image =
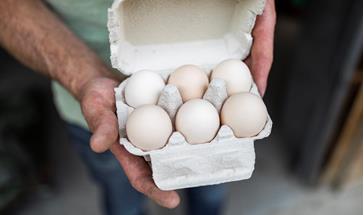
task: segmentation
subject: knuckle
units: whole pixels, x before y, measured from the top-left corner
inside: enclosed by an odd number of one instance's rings
[[[153,198],[153,195],[155,191],[155,187],[153,186],[148,185],[147,180],[148,179],[138,179],[131,182],[133,188],[137,190],[138,192],[142,193],[151,198]]]
[[[145,188],[143,187],[143,183],[141,183],[141,180],[136,179],[138,180],[133,180],[130,182],[133,188],[139,192],[144,193],[145,193]]]
[[[103,103],[103,99],[101,95],[98,92],[92,91],[87,95],[85,96],[83,101],[81,102],[81,106],[82,110],[84,110],[87,115],[94,116],[99,115],[102,110]]]

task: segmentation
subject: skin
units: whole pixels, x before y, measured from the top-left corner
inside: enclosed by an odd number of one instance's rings
[[[272,65],[273,59],[274,32],[275,29],[276,19],[275,3],[274,0],[266,0],[266,5],[264,11],[262,15],[257,17],[256,23],[252,33],[254,40],[250,56],[245,60],[245,62],[251,70],[252,75],[261,95],[264,95],[267,87],[267,83],[270,70]]]
[[[152,175],[149,167],[143,158],[130,155],[118,142],[118,127],[115,112],[114,88],[120,83],[121,77],[112,74],[109,67],[104,64],[91,49],[90,49],[80,40],[39,0],[2,0],[0,6],[0,45],[25,65],[57,81],[65,87],[80,103],[85,118],[93,134],[90,143],[91,148],[96,152],[103,152],[110,149],[125,172],[130,182],[135,189],[144,194],[160,205],[167,208],[176,208],[181,199],[175,191],[162,191],[156,187],[152,179]],[[254,41],[251,56],[245,61],[251,69],[255,80],[262,95],[265,91],[269,72],[273,58],[273,39],[275,20],[274,0],[267,0],[266,8],[262,16],[257,17],[257,23],[253,31]]]

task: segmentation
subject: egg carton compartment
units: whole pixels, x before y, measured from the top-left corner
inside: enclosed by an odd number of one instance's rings
[[[166,151],[160,151],[150,154],[152,162],[153,179],[158,187],[163,190],[172,190],[207,185],[217,184],[246,179],[250,178],[254,169],[255,158],[254,145],[252,140],[237,140],[228,138],[215,143],[195,145],[191,147],[182,145],[178,147],[171,147]]]
[[[124,89],[128,79],[127,79],[115,90],[120,136],[120,142],[125,148],[130,153],[137,156],[144,156],[151,164],[153,174],[153,178],[156,184],[160,189],[169,190],[191,187],[215,184],[238,180],[249,179],[254,169],[255,157],[254,144],[254,140],[261,139],[269,136],[272,126],[272,122],[269,115],[264,129],[257,136],[246,138],[237,138],[230,127],[226,125],[222,125],[216,136],[211,142],[202,144],[194,145],[189,144],[181,133],[177,131],[173,132],[166,146],[161,149],[150,151],[144,151],[134,146],[126,137],[126,123],[128,116],[134,109],[126,104],[124,96]],[[165,109],[173,121],[178,109],[182,104],[182,99],[178,90],[174,85],[167,85],[163,90],[159,99],[158,105]],[[219,79],[215,79],[210,82],[209,86],[204,95],[204,98],[212,103],[219,112],[224,102],[228,97],[225,82]],[[249,91],[256,95],[260,96],[255,83]]]
[[[167,144],[161,149],[149,151],[144,151],[136,147],[127,139],[126,130],[126,124],[128,117],[132,112],[135,109],[126,104],[124,96],[124,90],[128,79],[120,84],[118,88],[115,88],[115,94],[117,110],[117,114],[119,126],[120,142],[131,154],[139,156],[146,156],[158,151],[167,151],[170,147],[183,145],[187,147],[192,147],[197,145],[189,144],[181,133],[177,131],[173,132]],[[169,115],[173,121],[180,106],[183,104],[178,88],[172,85],[167,85],[162,92],[159,99],[158,106],[163,107]],[[266,124],[260,133],[253,137],[239,138],[235,136],[231,128],[225,124],[221,126],[216,136],[208,145],[212,145],[226,139],[234,139],[243,141],[250,140],[255,140],[262,139],[269,136],[272,128],[272,121],[269,115],[268,115]],[[224,81],[219,79],[213,79],[210,83],[208,88],[205,93],[203,98],[213,104],[220,114],[220,112],[223,102],[228,98]],[[249,92],[255,95],[260,96],[257,88],[255,84],[253,84]],[[198,145],[204,145],[203,143]]]

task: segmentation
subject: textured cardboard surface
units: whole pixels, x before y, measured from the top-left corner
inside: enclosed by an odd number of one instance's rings
[[[229,58],[245,59],[249,54],[252,43],[251,32],[255,23],[256,15],[261,14],[264,7],[265,0],[198,0],[194,1],[180,0],[158,0],[149,1],[133,0],[115,0],[108,12],[108,27],[110,34],[110,40],[111,60],[113,67],[127,75],[146,69],[163,72],[169,72],[179,66],[186,64],[196,64],[208,69],[213,67],[217,63]],[[138,27],[137,25],[131,34],[137,34],[143,36],[143,42],[136,42],[130,39],[129,33],[131,33],[129,28],[130,22],[139,22]],[[224,18],[225,22],[212,22],[216,16],[217,11],[221,14],[230,14],[229,19]],[[174,35],[179,38],[168,42],[168,37],[165,35]],[[154,38],[150,38],[153,43],[145,44],[150,35]],[[203,13],[204,15],[213,19],[209,21],[202,17]],[[136,10],[132,15],[129,10]],[[144,12],[146,5],[148,13]],[[212,29],[218,29],[218,34]],[[163,26],[171,28],[156,27],[158,26]],[[129,14],[128,19],[124,14]],[[141,8],[139,12],[135,8]],[[234,12],[230,13],[232,7]],[[155,20],[151,24],[150,20]],[[193,19],[193,23],[188,22]],[[158,40],[155,38],[159,36]]]
[[[254,140],[264,138],[270,135],[272,126],[272,122],[269,116],[266,124],[264,128],[257,136],[249,138],[239,138],[235,137],[230,127],[223,125],[214,139],[209,143],[194,145],[189,144],[185,139],[182,134],[178,132],[174,132],[171,136],[166,146],[162,149],[146,152],[136,147],[128,141],[125,131],[125,127],[128,115],[132,112],[133,108],[129,107],[125,102],[123,95],[126,79],[119,87],[115,89],[117,101],[117,113],[119,121],[120,138],[120,143],[132,154],[145,157],[152,163],[153,179],[159,188],[165,190],[169,190],[222,183],[226,182],[246,179],[250,178],[254,168],[255,159]],[[159,104],[162,107],[168,112],[173,121],[176,111],[182,104],[181,97],[176,87],[172,85],[167,85],[163,91]],[[212,98],[210,99],[217,104],[217,111],[227,98],[225,84],[223,80],[212,80],[205,94],[204,99]],[[259,95],[257,88],[254,84],[250,92],[254,94]]]
[[[216,26],[218,33],[202,22],[197,24],[196,32],[197,38],[185,37],[176,34],[175,41],[164,41],[161,32],[154,34],[155,38],[150,41],[146,41],[141,37],[131,41],[127,34],[135,34],[139,31],[130,32],[125,26],[130,18],[125,19],[125,13],[131,14],[128,8],[143,8],[143,1],[137,0],[115,0],[113,5],[109,10],[109,19],[108,26],[110,33],[111,60],[113,67],[127,75],[145,69],[156,71],[166,80],[171,72],[176,68],[185,64],[192,64],[199,65],[208,73],[221,61],[232,58],[243,59],[248,56],[252,43],[251,31],[254,25],[256,16],[262,13],[265,0],[247,0],[235,1],[215,0],[211,1],[201,0],[183,2],[184,8],[171,8],[175,16],[185,17],[184,10],[194,7],[192,11],[204,10],[207,14],[216,10],[216,6],[223,3],[227,7],[217,8],[220,10],[235,8],[228,28],[220,28],[224,26]],[[120,135],[120,144],[124,145],[127,151],[137,156],[142,156],[151,163],[154,181],[159,188],[165,190],[170,190],[222,183],[250,178],[254,168],[255,159],[254,140],[269,136],[272,126],[272,122],[269,116],[265,127],[257,136],[250,138],[236,138],[230,128],[225,125],[221,127],[215,139],[208,143],[196,145],[188,144],[182,134],[175,131],[164,148],[157,150],[145,152],[133,146],[127,139],[125,126],[128,116],[134,109],[127,105],[124,98],[124,89],[128,78],[115,90],[116,103]],[[182,104],[182,100],[177,88],[172,85],[167,85],[162,92],[157,105],[165,109],[173,121],[178,109]],[[227,96],[225,82],[217,79],[211,81],[205,94],[204,98],[213,104],[219,112]],[[150,10],[156,10],[153,19],[167,19],[168,9],[159,6],[154,8],[152,3]],[[173,28],[183,27],[184,23],[175,20]],[[250,91],[258,96],[259,94],[255,84]],[[168,0],[165,7],[173,7],[172,1]],[[144,13],[136,11],[134,20]],[[135,21],[142,25],[145,17]],[[164,0],[154,0],[159,3]],[[157,13],[158,9],[164,12]],[[130,5],[123,5],[125,2]],[[220,30],[225,29],[226,33]]]

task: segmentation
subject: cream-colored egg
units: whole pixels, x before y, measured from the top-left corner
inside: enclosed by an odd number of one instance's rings
[[[162,148],[167,144],[168,140],[172,133],[172,124],[171,120],[166,112],[161,107],[154,105],[145,105],[135,109],[128,118],[126,125],[126,130],[127,136],[130,142],[136,147],[145,151],[149,151],[158,149]]]
[[[251,137],[257,135],[264,127],[266,123],[268,114],[266,107],[263,101],[260,97],[250,93],[240,93],[232,96],[228,98],[223,106],[221,113],[221,119],[223,124],[230,126],[236,136],[241,138],[246,137]]]
[[[145,70],[134,74],[129,78],[125,87],[125,99],[127,104],[135,108],[143,105],[152,104],[156,104],[158,100],[159,96],[161,92],[165,86],[165,83],[162,77],[158,74],[154,72]]]
[[[214,69],[211,75],[211,80],[216,78],[217,79],[221,79],[225,81],[227,85],[227,90],[229,95],[232,95],[238,93],[245,92],[249,92],[253,83],[251,74],[249,69],[245,63],[244,63],[240,60],[235,59],[231,59],[222,62]]]
[[[209,82],[207,75],[202,69],[196,66],[192,65],[186,65],[178,68],[171,74],[169,78],[168,83],[176,86],[181,94],[183,101],[185,102],[189,100],[194,99],[202,98],[208,86]]]
[[[212,104],[205,100],[199,99],[190,100],[181,106],[177,114],[176,119],[176,129],[183,134],[189,144],[198,144],[207,143],[211,141],[216,135],[220,126],[220,121],[218,112]]]

